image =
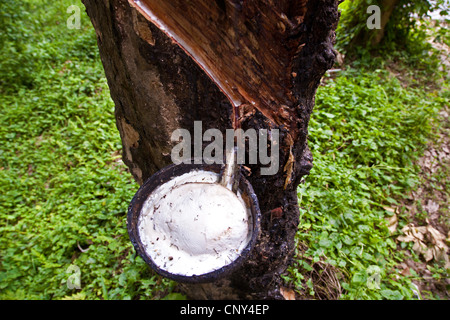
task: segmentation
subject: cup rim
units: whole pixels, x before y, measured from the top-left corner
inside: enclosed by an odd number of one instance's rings
[[[192,171],[208,171],[221,174],[226,166],[218,164],[182,164],[172,164],[161,169],[145,181],[135,194],[129,206],[127,216],[127,228],[130,239],[136,251],[139,255],[154,271],[162,276],[179,282],[188,283],[197,283],[212,282],[229,274],[240,266],[249,256],[255,245],[260,233],[260,229],[261,215],[257,197],[249,181],[239,171],[239,189],[246,204],[250,210],[252,217],[252,234],[248,243],[237,259],[226,265],[218,269],[199,275],[183,275],[171,273],[159,267],[146,252],[139,235],[138,222],[142,207],[150,194],[159,186],[169,181],[173,178]]]

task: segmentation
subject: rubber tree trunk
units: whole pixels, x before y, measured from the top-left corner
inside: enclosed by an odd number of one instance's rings
[[[385,33],[385,29],[388,22],[395,8],[398,4],[400,0],[383,0],[381,4],[381,8],[380,29],[375,29],[375,34],[371,40],[371,46],[374,47],[381,43],[384,37]]]
[[[261,164],[246,165],[248,178],[258,197],[262,215],[261,234],[249,260],[237,272],[215,283],[188,285],[181,285],[183,292],[193,299],[282,299],[279,288],[281,283],[280,274],[286,270],[294,253],[294,239],[299,221],[297,186],[312,167],[312,157],[307,145],[308,124],[313,107],[316,90],[324,73],[333,65],[335,58],[333,47],[334,33],[339,17],[337,8],[338,0],[249,0],[245,1],[229,0],[162,1],[150,0],[83,0],[96,32],[101,57],[111,94],[115,104],[115,114],[123,145],[123,158],[139,185],[158,170],[172,163],[171,151],[176,142],[171,141],[171,133],[178,128],[188,129],[193,135],[194,121],[202,121],[203,131],[215,127],[223,132],[232,127],[234,105],[237,105],[242,129],[280,129],[279,171],[273,175],[261,175]]]

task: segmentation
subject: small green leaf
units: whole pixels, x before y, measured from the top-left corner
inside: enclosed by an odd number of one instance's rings
[[[319,242],[319,246],[327,248],[332,246],[333,244],[333,242],[331,240],[327,239],[321,239]]]
[[[165,297],[161,299],[163,300],[187,300],[187,297],[179,293],[169,293],[169,294],[165,296]]]
[[[385,290],[381,290],[380,292],[383,297],[389,300],[402,300],[404,296],[398,291],[396,290],[383,289]]]
[[[362,271],[355,273],[352,278],[352,280],[351,282],[356,285],[361,285],[366,284],[367,280],[367,273]]]

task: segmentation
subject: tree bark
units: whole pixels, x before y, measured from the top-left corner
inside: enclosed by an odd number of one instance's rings
[[[380,29],[375,30],[375,34],[371,40],[371,47],[375,47],[379,44],[380,44],[384,37],[385,33],[385,29],[388,22],[396,6],[399,2],[399,0],[383,0],[381,4],[381,10]]]
[[[115,104],[115,115],[123,146],[123,158],[137,182],[141,184],[159,169],[171,164],[171,150],[175,143],[170,140],[174,129],[183,128],[193,133],[194,121],[202,121],[203,131],[214,127],[223,132],[233,126],[233,116],[237,105],[242,129],[280,129],[280,170],[274,175],[260,175],[261,164],[248,165],[247,176],[258,198],[262,216],[260,236],[250,258],[240,269],[226,278],[213,283],[180,286],[189,297],[195,299],[283,299],[280,293],[281,275],[291,261],[295,248],[294,239],[299,221],[297,186],[312,167],[312,157],[307,145],[307,127],[313,107],[316,90],[325,71],[333,65],[335,57],[333,47],[334,33],[339,17],[337,8],[338,0],[289,0],[269,1],[207,0],[183,1],[83,0],[96,32],[101,57],[111,94]],[[179,37],[173,38],[163,27],[168,25]],[[153,18],[141,8],[142,3],[152,10]]]

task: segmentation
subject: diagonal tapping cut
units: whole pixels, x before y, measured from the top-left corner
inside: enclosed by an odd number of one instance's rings
[[[298,42],[301,24],[306,13],[306,1],[297,1],[293,4],[289,1],[278,1],[275,5],[269,1],[247,1],[242,3],[231,0],[220,1],[200,0],[195,1],[195,7],[189,1],[175,0],[169,1],[147,0],[128,0],[146,19],[153,23],[185,51],[207,74],[227,97],[234,107],[249,105],[257,109],[277,126],[284,126],[295,140],[297,133],[298,116],[294,110],[298,104],[291,90],[292,77],[296,76],[292,69],[292,61],[304,46]]]

